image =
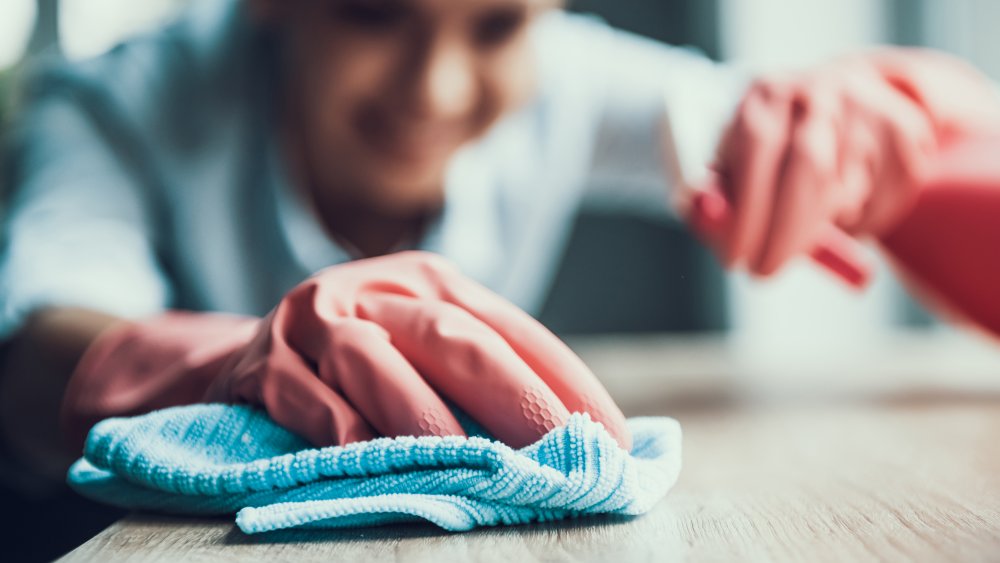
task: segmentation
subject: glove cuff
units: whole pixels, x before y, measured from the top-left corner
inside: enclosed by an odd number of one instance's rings
[[[60,415],[60,425],[64,438],[74,447],[81,447],[91,427],[104,418],[135,415],[166,407],[199,402],[205,391],[229,357],[244,347],[254,335],[260,319],[230,315],[180,312],[171,312],[137,322],[122,322],[107,329],[88,347],[71,376],[64,395]]]

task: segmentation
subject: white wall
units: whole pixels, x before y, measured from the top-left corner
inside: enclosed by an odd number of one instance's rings
[[[1000,24],[1000,0],[923,0],[922,4],[924,27],[922,31],[927,45],[955,53],[973,62],[997,80],[1000,80],[1000,34],[997,29]]]
[[[810,64],[841,52],[860,46],[883,42],[886,37],[883,0],[720,0],[721,34],[723,57],[749,64],[758,69],[777,69]]]

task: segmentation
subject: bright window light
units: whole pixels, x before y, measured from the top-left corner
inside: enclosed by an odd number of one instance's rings
[[[100,55],[127,38],[155,27],[173,16],[183,2],[177,0],[61,0],[59,25],[63,49],[69,59],[78,59]]]
[[[35,0],[4,0],[0,22],[0,69],[6,68],[17,62],[24,54],[34,23],[36,12]]]

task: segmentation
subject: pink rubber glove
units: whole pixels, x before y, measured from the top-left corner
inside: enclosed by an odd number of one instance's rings
[[[328,268],[294,288],[264,320],[204,314],[171,314],[139,324],[128,323],[110,330],[88,349],[69,385],[63,407],[64,428],[80,440],[92,423],[109,416],[134,414],[171,405],[203,401],[244,402],[263,406],[274,420],[319,446],[350,443],[383,435],[464,435],[443,399],[448,399],[499,439],[515,447],[527,445],[566,420],[570,412],[589,412],[627,449],[632,446],[623,415],[590,370],[567,346],[530,316],[462,275],[442,258],[428,253],[406,252]]]
[[[1000,102],[992,85],[980,73],[958,59],[931,50],[887,49],[846,57],[805,73],[759,80],[751,86],[720,144],[717,171],[733,217],[714,241],[727,266],[743,265],[759,276],[773,273],[792,257],[811,250],[834,225],[855,236],[878,235],[885,232],[910,211],[940,143],[951,137],[995,126],[1000,120]]]

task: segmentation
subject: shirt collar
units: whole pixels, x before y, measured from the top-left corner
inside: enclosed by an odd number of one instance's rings
[[[452,261],[467,275],[480,281],[492,279],[501,251],[497,208],[498,200],[492,176],[478,147],[474,145],[461,149],[452,160],[446,175],[445,200],[442,211],[430,220],[420,240],[400,245],[396,250],[418,249],[438,253]],[[362,254],[347,242],[333,238],[324,229],[312,203],[292,184],[277,142],[273,140],[268,143],[268,153],[270,183],[274,192],[278,222],[287,246],[296,262],[310,272],[359,258]]]

